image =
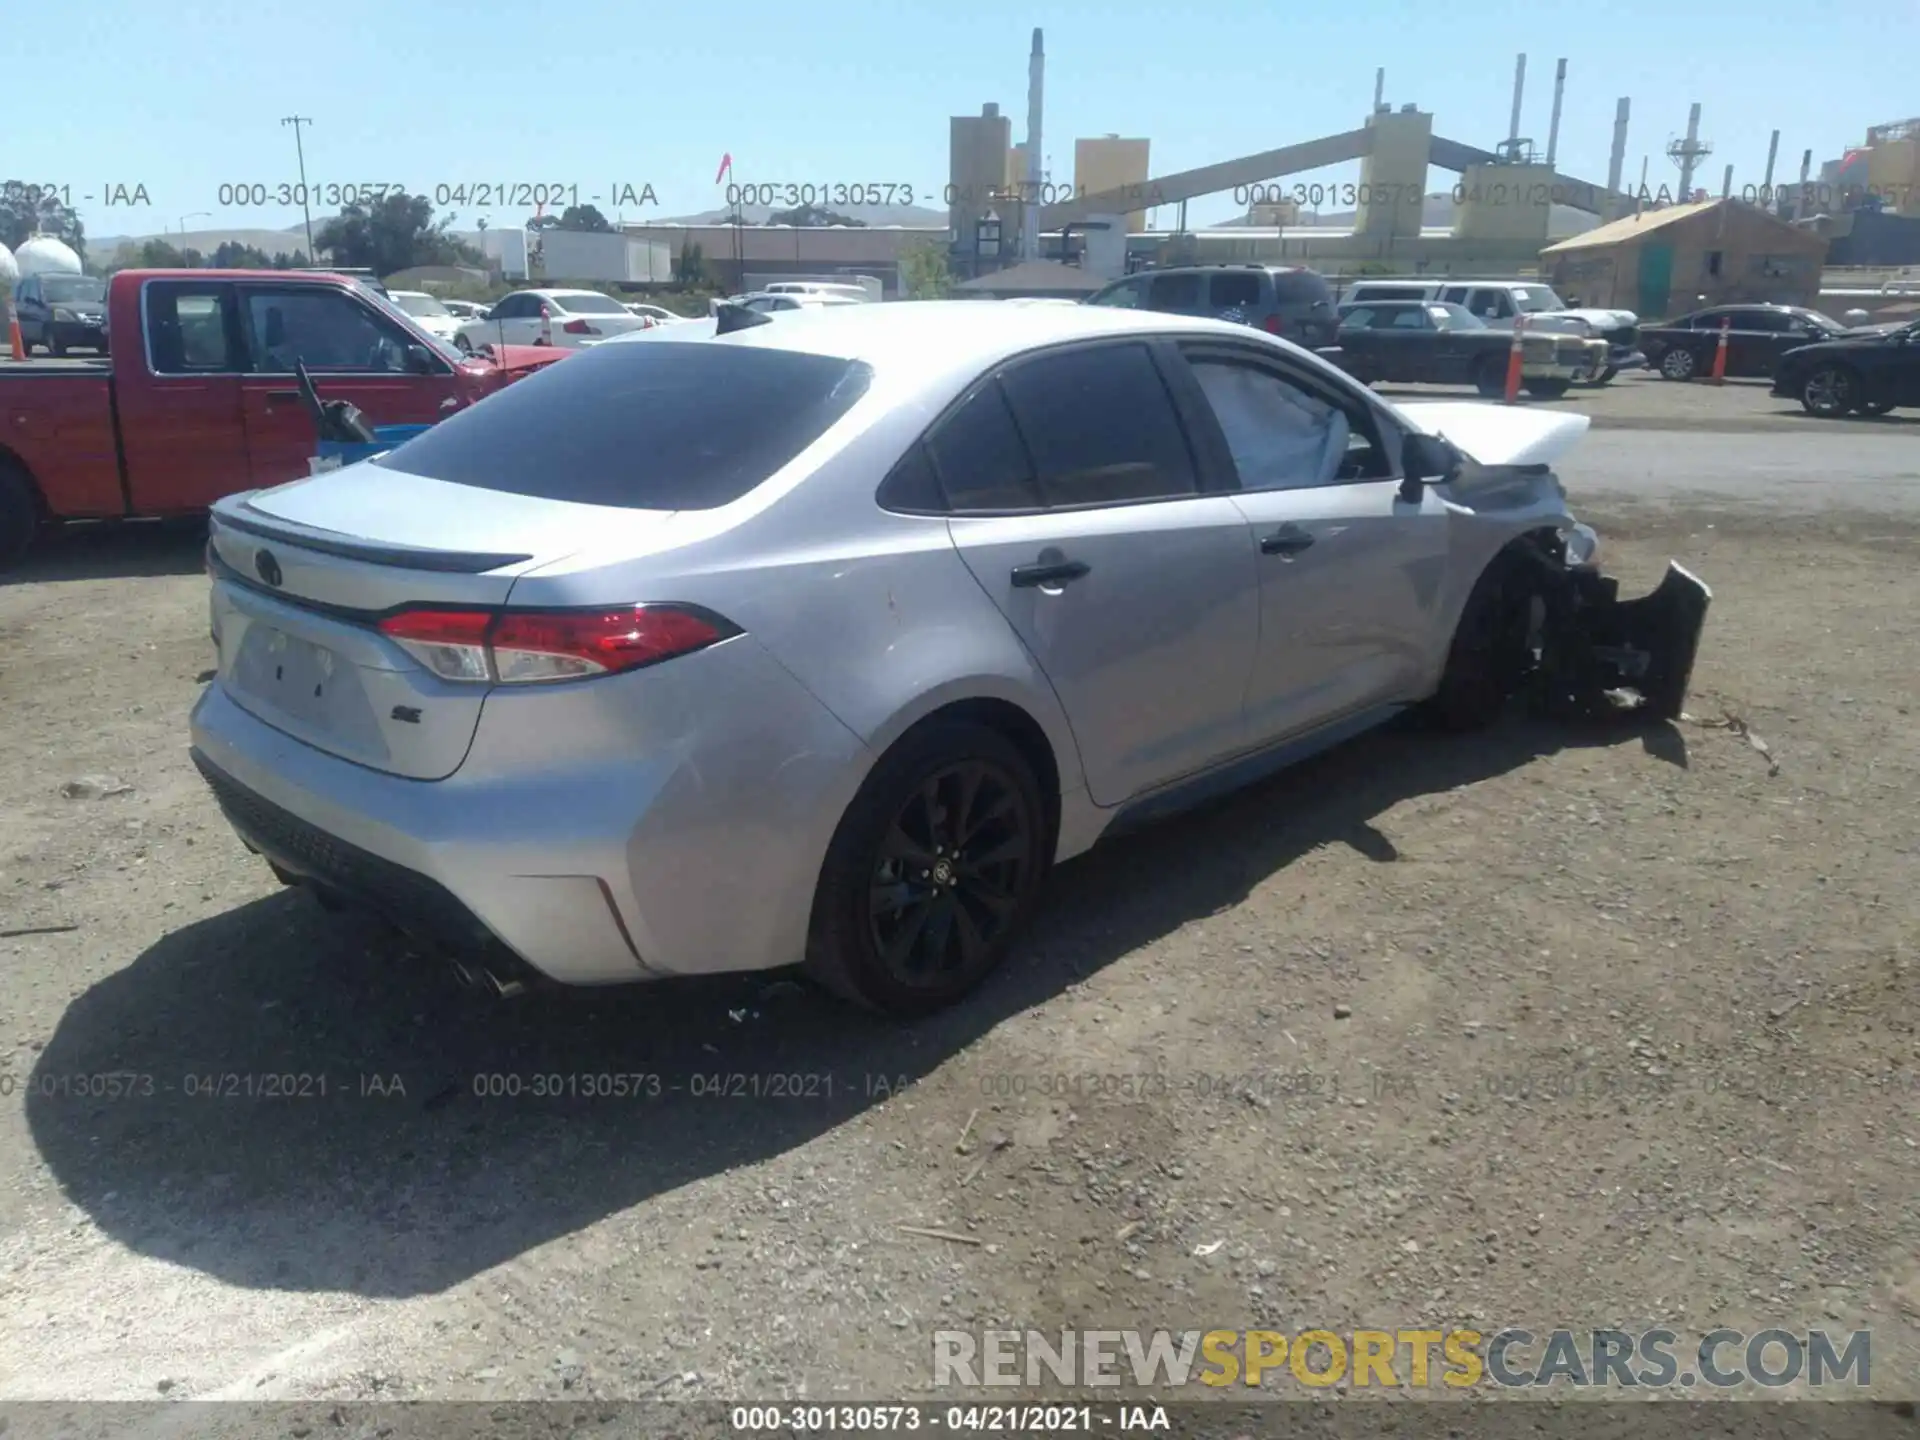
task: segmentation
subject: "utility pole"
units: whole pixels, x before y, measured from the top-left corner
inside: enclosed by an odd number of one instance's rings
[[[318,264],[314,251],[308,190],[304,168],[304,157],[301,133],[301,127],[313,124],[312,118],[295,115],[282,118],[280,123],[284,126],[290,125],[294,127],[299,170],[307,253],[309,264]]]

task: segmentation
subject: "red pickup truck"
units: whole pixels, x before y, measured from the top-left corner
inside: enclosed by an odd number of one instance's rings
[[[371,287],[345,276],[281,271],[128,270],[111,277],[107,300],[111,357],[99,360],[0,363],[0,565],[23,554],[41,525],[69,520],[172,515],[199,511],[229,493],[279,484],[306,475],[317,444],[314,423],[297,388],[293,366],[302,360],[323,399],[347,399],[374,425],[430,424],[571,351],[549,347],[507,346],[471,357],[430,335]]]

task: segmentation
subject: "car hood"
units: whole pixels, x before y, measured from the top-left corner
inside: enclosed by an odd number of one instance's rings
[[[46,302],[48,310],[59,309],[65,310],[77,315],[94,318],[104,317],[106,310],[104,302],[97,300],[62,300]]]
[[[1396,405],[1397,412],[1415,428],[1442,437],[1476,461],[1485,466],[1546,464],[1564,454],[1591,427],[1588,415],[1514,409],[1476,402],[1433,402]]]
[[[1638,316],[1632,311],[1589,308],[1572,308],[1549,313],[1555,315],[1572,317],[1584,320],[1600,329],[1607,329],[1638,325]]]

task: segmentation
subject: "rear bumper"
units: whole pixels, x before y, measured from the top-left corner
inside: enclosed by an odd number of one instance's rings
[[[870,761],[866,748],[751,639],[740,638],[666,665],[574,685],[492,691],[466,762],[445,781],[416,781],[343,760],[285,734],[232,702],[218,680],[207,688],[191,716],[192,755],[240,837],[294,879],[379,913],[424,944],[488,963],[500,946],[549,979],[579,986],[779,966],[802,960],[812,900],[826,844]]]

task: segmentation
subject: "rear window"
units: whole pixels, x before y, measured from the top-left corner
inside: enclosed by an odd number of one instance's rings
[[[611,315],[628,313],[623,305],[609,297],[595,294],[581,295],[567,294],[555,297],[556,302],[566,313]]]
[[[1314,272],[1277,272],[1272,275],[1276,304],[1290,304],[1311,305],[1319,301],[1331,301],[1331,290],[1324,278]]]
[[[872,370],[858,361],[768,348],[655,341],[611,344],[588,349],[514,383],[469,410],[453,416],[373,463],[428,478],[538,498],[640,509],[712,509],[735,501],[771,476],[848,413],[869,388]]]

